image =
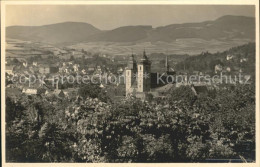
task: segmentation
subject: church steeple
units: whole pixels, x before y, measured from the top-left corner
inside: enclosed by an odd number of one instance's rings
[[[134,57],[134,56],[133,52],[129,59],[127,67],[128,69],[132,69],[132,70],[136,71],[136,67],[137,69],[136,65],[137,67],[136,61]]]
[[[144,48],[143,55],[143,60],[147,60],[149,58],[147,58],[145,49]]]
[[[138,66],[137,70],[138,74],[137,81],[138,86],[137,89],[138,92],[146,92],[150,91],[151,85],[151,80],[150,76],[151,70],[151,63],[148,58],[144,49],[143,53],[143,57],[140,62],[139,61],[137,68]]]
[[[146,52],[144,48],[143,55],[143,56],[140,62],[144,63],[145,64],[150,64],[150,62],[146,54]]]

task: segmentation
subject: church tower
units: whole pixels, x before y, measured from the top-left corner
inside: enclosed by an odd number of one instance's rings
[[[140,64],[139,62],[137,68],[138,72],[138,78],[137,78],[138,80],[137,85],[138,83],[137,91],[140,92],[146,92],[150,91],[151,85],[151,74],[150,76],[151,70],[151,63],[148,59],[146,55],[145,51],[145,49],[143,53],[143,57],[140,62]]]
[[[128,95],[132,93],[133,92],[132,88],[131,88],[135,80],[135,76],[137,69],[136,71],[137,66],[136,62],[134,58],[134,57],[133,53],[132,56],[131,56],[126,69],[125,72],[126,70],[125,78],[126,76],[126,95]]]

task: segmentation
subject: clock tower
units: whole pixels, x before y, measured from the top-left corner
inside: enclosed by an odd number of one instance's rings
[[[148,59],[146,55],[146,53],[144,49],[142,60],[138,63],[137,68],[138,73],[137,82],[137,92],[146,92],[150,91],[151,85],[151,74],[150,76],[151,70],[151,63]]]

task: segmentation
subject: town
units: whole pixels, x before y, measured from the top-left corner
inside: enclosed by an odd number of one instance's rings
[[[201,142],[201,147],[206,148],[210,142],[213,151],[204,157],[196,158],[185,155],[184,159],[179,157],[171,159],[172,153],[165,153],[169,158],[156,158],[152,160],[138,159],[146,156],[145,154],[129,156],[129,160],[138,162],[169,161],[187,161],[214,162],[216,158],[224,158],[239,159],[235,151],[239,151],[245,161],[250,162],[254,160],[254,144],[252,140],[254,133],[254,126],[250,125],[250,131],[244,129],[244,124],[253,121],[252,117],[254,100],[253,90],[254,86],[254,67],[250,66],[254,61],[254,42],[233,48],[225,52],[213,54],[204,52],[196,56],[189,56],[176,61],[170,60],[175,56],[167,55],[161,56],[160,64],[155,64],[159,61],[152,61],[153,57],[145,50],[139,55],[133,54],[126,56],[119,57],[98,53],[89,53],[89,51],[55,47],[21,41],[6,42],[14,47],[6,49],[6,92],[7,120],[10,133],[12,132],[12,127],[21,125],[12,125],[16,119],[29,119],[33,127],[37,125],[41,133],[53,124],[64,127],[54,133],[61,135],[77,129],[77,135],[90,135],[84,139],[77,139],[76,134],[71,134],[72,142],[73,148],[65,151],[70,155],[64,161],[71,160],[71,153],[76,151],[79,155],[72,161],[103,162],[124,162],[125,155],[118,152],[115,158],[108,156],[115,150],[105,149],[113,146],[108,143],[99,148],[102,153],[91,153],[80,146],[87,140],[95,138],[98,140],[104,137],[104,142],[109,141],[114,142],[120,136],[130,137],[129,134],[122,134],[120,125],[128,127],[130,120],[132,128],[145,128],[143,132],[137,132],[133,129],[126,128],[129,133],[145,133],[164,136],[163,131],[168,128],[165,132],[167,134],[174,130],[176,121],[187,117],[196,122],[177,122],[178,126],[189,126],[194,123],[198,126],[199,133],[202,138],[196,138],[195,142]],[[247,121],[240,124],[231,124],[223,125],[214,118],[227,119],[233,115],[233,108],[227,115],[226,108],[244,106],[247,112],[244,116]],[[232,133],[229,138],[222,136],[228,130],[220,131],[214,126],[219,126],[225,129],[231,126],[240,130],[243,137],[234,137]],[[106,126],[96,118],[112,121],[110,126],[119,128],[117,132],[111,129],[101,130]],[[76,77],[88,76],[87,82],[77,82],[69,79]],[[222,107],[217,104],[223,104],[235,98],[245,98],[232,105],[228,103]],[[14,155],[15,144],[7,155],[11,160]],[[30,141],[32,136],[37,135],[36,131],[29,130],[31,134],[26,140]],[[167,113],[175,121],[170,123],[166,121]],[[51,139],[46,144],[59,140],[55,137],[45,136]],[[39,161],[57,161],[51,157],[47,159],[40,158]],[[138,116],[141,122],[137,123],[136,112],[145,112]],[[88,157],[84,154],[89,154],[93,156],[103,156],[106,160],[95,157]],[[188,136],[194,134],[196,129],[188,134],[187,142],[192,143]],[[154,122],[151,116],[158,121],[163,118],[163,124]],[[124,146],[122,142],[117,148],[124,152]],[[121,112],[116,118],[110,112]],[[15,156],[21,156],[24,162],[28,159],[19,153]],[[208,125],[208,120],[214,120],[213,126]],[[63,145],[52,149],[66,148],[69,146]],[[144,116],[148,110],[152,112],[150,116]],[[197,59],[204,65],[196,66]],[[152,137],[153,141],[157,143],[159,139]],[[223,153],[217,153],[225,149],[229,152]],[[50,153],[47,149],[42,156]],[[90,118],[95,120],[83,123]],[[186,111],[180,113],[175,109]],[[184,133],[179,129],[175,129],[180,133]],[[91,146],[100,147],[97,145],[92,143]],[[148,130],[154,128],[160,131]],[[160,149],[154,152],[162,153]],[[215,146],[215,142],[222,143]],[[34,147],[31,151],[39,149]],[[198,125],[198,120],[203,122]],[[239,110],[242,114],[245,110]],[[126,138],[132,142],[132,138]],[[161,118],[160,114],[166,115]],[[116,138],[113,133],[118,134]],[[21,128],[26,128],[23,124]],[[143,140],[148,140],[146,136]]]
[[[257,3],[233,5],[228,3],[216,5],[172,4],[168,1],[163,4],[158,3],[121,3],[122,5],[99,2],[97,3],[84,2],[76,4],[55,4],[27,3],[19,4],[4,2],[1,10],[2,14],[3,48],[1,58],[3,63],[2,83],[5,87],[2,96],[3,145],[2,157],[7,166],[14,166],[31,163],[54,163],[59,166],[58,163],[222,163],[246,163],[257,164],[257,126],[258,118],[256,117],[259,79],[255,72],[259,67],[256,36],[258,28],[256,13],[258,12]]]
[[[151,96],[156,99],[161,99],[165,98],[170,89],[184,85],[190,85],[195,94],[205,93],[223,86],[223,83],[229,83],[230,85],[238,83],[245,83],[249,85],[250,73],[243,73],[243,65],[248,62],[248,56],[238,56],[227,54],[224,58],[225,66],[222,62],[217,62],[211,66],[213,70],[200,71],[192,70],[185,70],[185,64],[184,69],[180,67],[182,62],[171,62],[170,68],[168,54],[161,59],[162,63],[160,70],[154,69],[151,72],[152,64],[145,52],[139,55],[133,55],[119,57],[113,56],[110,57],[105,54],[89,53],[83,49],[79,50],[64,48],[58,48],[50,45],[46,46],[36,43],[33,44],[26,42],[11,41],[6,44],[12,46],[6,49],[6,82],[7,92],[19,92],[28,95],[33,95],[50,96],[54,95],[60,98],[68,98],[73,95],[77,94],[79,87],[84,83],[75,82],[69,83],[69,78],[79,76],[88,76],[89,80],[88,84],[95,84],[101,88],[109,92],[110,99],[123,99],[129,95],[133,95],[143,100]],[[231,68],[231,63],[237,61],[240,65]],[[218,77],[207,79],[205,76],[211,77],[217,75]],[[179,66],[179,71],[174,70]],[[194,78],[189,79],[190,75]],[[231,77],[232,74],[237,77]],[[202,56],[206,54],[202,52]],[[61,75],[63,79],[61,83]]]

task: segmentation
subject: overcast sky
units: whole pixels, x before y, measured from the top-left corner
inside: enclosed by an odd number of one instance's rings
[[[134,25],[151,25],[154,27],[162,26],[175,23],[198,22],[208,20],[213,20],[224,15],[255,16],[255,11],[254,6],[231,6],[225,5],[221,6],[211,5],[143,5],[15,5],[6,5],[6,26],[17,25],[21,25],[34,26],[50,24],[69,21],[86,22],[100,29],[105,30],[116,28],[121,26]]]

